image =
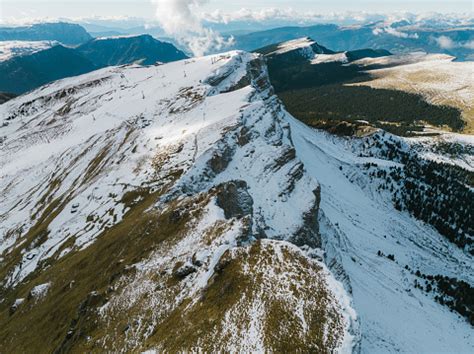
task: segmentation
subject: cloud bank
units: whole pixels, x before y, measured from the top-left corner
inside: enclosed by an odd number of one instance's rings
[[[199,11],[209,0],[152,0],[156,7],[156,18],[160,25],[167,34],[175,39],[181,44],[187,47],[194,55],[199,56],[203,55],[212,49],[219,50],[230,44],[229,40],[224,39],[220,34],[202,25],[202,18]]]
[[[435,38],[434,39],[439,47],[442,49],[450,50],[449,49],[459,48],[474,49],[474,40],[463,42],[457,42],[450,38],[450,37],[442,35],[442,36]]]
[[[372,32],[374,35],[387,34],[400,38],[404,38],[417,39],[420,37],[417,33],[409,33],[403,32],[391,27],[386,27],[384,28],[375,28]]]
[[[414,23],[428,23],[433,21],[450,25],[472,25],[474,19],[472,13],[462,13],[444,14],[432,12],[417,14],[406,12],[388,12],[390,13],[362,11],[351,11],[323,13],[315,11],[298,11],[290,7],[286,8],[266,7],[267,8],[254,9],[244,8],[231,12],[224,12],[217,10],[203,14],[203,18],[207,21],[217,23],[231,23],[237,21],[257,22],[274,20],[283,21],[289,21],[297,23],[302,23],[329,22],[339,24],[361,24],[379,21],[385,21],[394,22],[404,20]]]

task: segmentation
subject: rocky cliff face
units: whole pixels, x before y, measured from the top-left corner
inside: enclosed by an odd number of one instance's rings
[[[91,350],[127,351],[138,350],[174,351],[195,349],[235,351],[276,350],[351,351],[355,343],[356,316],[346,292],[321,261],[319,223],[320,185],[308,175],[294,148],[286,113],[274,95],[261,57],[240,51],[185,61],[160,66],[107,68],[76,78],[59,81],[3,104],[0,108],[2,118],[0,159],[1,165],[0,247],[1,259],[0,344],[5,351],[41,349],[46,351]]]

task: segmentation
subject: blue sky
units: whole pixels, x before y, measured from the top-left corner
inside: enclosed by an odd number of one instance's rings
[[[473,0],[414,0],[410,1],[402,0],[309,0],[241,0],[210,0],[203,9],[210,12],[217,9],[224,12],[231,12],[236,11],[244,7],[255,10],[272,7],[281,8],[291,8],[299,12],[312,11],[322,13],[352,11],[379,12],[392,12],[399,11],[419,13],[432,11],[441,12],[473,12]],[[132,16],[148,18],[153,17],[154,7],[150,0],[64,0],[60,1],[56,0],[49,1],[45,0],[0,0],[0,20],[6,21],[13,19],[20,21],[29,18],[56,18],[61,17],[70,18],[100,16]]]

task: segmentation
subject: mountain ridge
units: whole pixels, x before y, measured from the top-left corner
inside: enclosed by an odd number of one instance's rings
[[[400,27],[392,27],[383,23],[373,23],[357,26],[317,25],[304,27],[290,26],[277,28],[235,36],[233,49],[252,51],[275,43],[292,40],[303,37],[316,38],[319,43],[336,51],[355,50],[362,48],[385,49],[395,54],[400,54],[423,50],[429,53],[443,53],[454,56],[461,60],[472,60],[472,52],[469,48],[469,44],[474,35],[472,27],[461,29],[416,29]],[[447,48],[440,45],[438,40],[444,36],[451,39],[453,45]]]
[[[39,23],[28,26],[12,27],[0,27],[0,41],[7,41],[17,40],[30,41],[40,41],[49,40],[61,42],[65,45],[78,45],[93,39],[90,35],[82,26],[75,24],[63,22],[58,22],[56,23]]]
[[[143,65],[150,65],[159,62],[165,63],[188,58],[183,52],[179,50],[170,43],[160,41],[155,39],[149,35],[138,35],[136,36],[131,36],[103,38],[97,38],[83,44],[76,49],[79,53],[99,67],[128,64],[139,61]]]
[[[71,76],[83,74],[98,69],[95,65],[80,55],[73,49],[65,47],[61,45],[55,45],[57,46],[28,55],[15,57],[0,63],[0,90],[20,94],[36,88],[49,82]]]
[[[445,304],[451,300],[463,308],[462,298],[449,299],[437,282],[428,293],[428,277],[463,277],[459,280],[473,285],[472,255],[439,233],[435,228],[394,205],[387,177],[376,172],[411,168],[413,158],[421,164],[447,159],[459,166],[472,165],[469,155],[472,140],[452,133],[435,138],[401,138],[379,130],[363,137],[338,137],[311,128],[291,116],[274,93],[264,56],[238,51],[155,66],[110,67],[50,84],[0,105],[5,124],[1,128],[0,161],[4,167],[0,185],[5,202],[0,206],[1,229],[0,310],[0,341],[4,347],[26,350],[39,344],[52,350],[177,351],[199,348],[209,351],[307,351],[374,352],[467,351],[472,345],[471,324]],[[397,155],[411,147],[417,152],[408,161]]]
[[[151,65],[160,62],[168,62],[188,58],[185,54],[169,43],[159,41],[147,35],[140,35],[125,38],[117,37],[105,39],[93,39],[76,48],[69,48],[58,44],[45,50],[35,51],[31,54],[14,56],[8,60],[0,61],[0,71],[2,75],[0,81],[0,90],[21,94],[52,81],[93,71],[110,65],[123,65],[138,62],[144,65]]]
[[[294,152],[282,109],[271,88],[262,57],[242,52],[230,53],[150,67],[129,66],[102,69],[93,73],[56,82],[1,106],[10,123],[3,128],[2,163],[6,165],[2,186],[8,186],[12,178],[20,182],[7,191],[8,209],[2,210],[3,243],[2,294],[7,300],[0,307],[11,325],[1,326],[0,337],[5,348],[33,345],[40,340],[50,348],[61,350],[107,348],[111,350],[184,350],[191,347],[202,347],[210,350],[316,348],[350,350],[355,343],[356,317],[344,290],[317,258],[310,259],[296,245],[315,247],[320,243],[317,231],[318,183],[305,174]],[[49,319],[50,326],[39,325],[36,330],[57,333],[44,343],[44,336],[25,338],[23,344],[11,340],[10,332],[30,317]],[[31,181],[17,177],[32,169],[41,173],[35,179],[42,182],[32,196],[15,206],[13,201]],[[111,319],[112,328],[105,333],[96,324],[100,313]],[[105,271],[99,278],[92,269],[91,259],[99,259]],[[65,287],[71,286],[68,296],[54,303]],[[275,190],[271,199],[260,192],[263,188]],[[19,145],[27,131],[37,132],[27,136],[28,145]],[[59,322],[55,308],[69,315]],[[40,285],[45,293],[40,299],[28,293],[36,294]],[[31,111],[39,112],[38,120],[28,119]],[[301,325],[306,329],[297,337],[293,331]],[[274,281],[285,273],[289,282]],[[47,104],[50,113],[37,109]],[[301,291],[298,300],[288,295]],[[222,341],[216,341],[215,332],[221,333]],[[280,316],[290,318],[288,322],[280,323]],[[128,301],[131,292],[138,301]],[[127,339],[132,333],[139,341]],[[17,130],[25,124],[30,127],[26,130]],[[137,99],[141,104],[129,104]]]

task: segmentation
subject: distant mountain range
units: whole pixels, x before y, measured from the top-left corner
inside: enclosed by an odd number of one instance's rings
[[[97,69],[98,67],[82,56],[76,50],[59,45],[57,46],[25,56],[19,56],[0,63],[0,91],[12,92],[18,94],[31,90],[49,82],[67,77],[83,74]]]
[[[149,35],[126,35],[94,38],[80,25],[60,22],[39,24],[21,27],[0,28],[0,55],[0,90],[20,94],[53,80],[93,70],[107,66],[134,63],[147,65],[159,62],[165,63],[186,58],[185,54],[176,43],[172,44],[158,40]],[[304,27],[290,26],[250,33],[246,31],[234,31],[234,43],[230,49],[253,51],[263,48],[270,49],[273,44],[305,37],[316,38],[320,47],[326,49],[321,54],[331,54],[335,52],[344,51],[339,57],[344,61],[350,62],[361,58],[417,51],[424,51],[430,53],[443,53],[453,56],[462,61],[473,59],[474,29],[470,26],[441,26],[417,25],[407,20],[389,23],[380,21],[365,25],[349,26],[341,26],[333,24],[322,24]],[[87,28],[111,34],[121,33],[114,27],[91,25]],[[124,32],[140,32],[147,31],[145,27],[136,26],[128,30],[119,29]],[[56,44],[62,44],[63,48],[47,49]],[[150,32],[164,34],[153,27]],[[359,48],[373,48],[368,52]],[[328,58],[321,57],[317,60],[323,61]],[[48,58],[60,54],[59,58]]]
[[[0,27],[0,41],[10,41],[14,40],[29,41],[39,41],[52,40],[57,41],[66,45],[78,45],[86,42],[92,39],[92,37],[82,26],[75,24],[59,22],[60,23],[44,23],[21,27]]]
[[[0,63],[0,91],[10,92],[20,94],[52,81],[89,72],[107,66],[128,64],[136,62],[140,64],[147,65],[159,62],[169,62],[188,58],[185,54],[171,44],[159,41],[148,35],[141,36],[94,39],[76,48],[69,48],[59,45],[27,55],[17,56]]]
[[[225,25],[205,23],[211,28],[220,33],[225,37],[234,36],[233,45],[224,49],[237,49],[251,51],[276,43],[304,37],[316,38],[319,43],[338,51],[364,48],[385,49],[396,54],[418,51],[423,51],[429,53],[441,53],[454,56],[459,60],[474,60],[474,26],[472,21],[452,19],[448,18],[421,19],[410,18],[394,21],[375,19],[371,23],[353,25],[324,23],[305,26],[291,25],[291,22],[283,21],[268,23],[262,27],[248,22],[235,22]],[[134,20],[125,26],[121,21],[95,21],[83,22],[79,24],[61,23],[46,23],[22,27],[0,28],[0,41],[23,40],[33,41],[46,40],[55,40],[65,45],[80,45],[86,43],[94,37],[102,37],[149,34],[156,38],[170,42],[180,49],[187,50],[171,39],[167,38],[165,32],[155,25],[145,26],[143,21]]]
[[[276,43],[308,36],[317,39],[319,43],[335,50],[352,50],[363,48],[386,49],[396,54],[418,51],[423,51],[429,53],[441,53],[455,56],[459,60],[474,60],[473,48],[474,44],[474,26],[472,21],[451,16],[435,16],[422,18],[415,16],[410,16],[397,20],[389,19],[383,16],[373,16],[364,23],[355,20],[327,22],[318,24],[306,22],[277,20],[273,21],[232,21],[226,24],[206,23],[208,27],[228,38],[232,36],[234,40],[234,45],[225,49],[238,49],[250,51]],[[89,23],[81,23],[89,32],[95,35],[110,35],[148,33],[158,38],[165,38],[166,34],[157,26],[140,26],[136,21],[128,27],[120,26],[113,22],[100,21],[100,25]]]
[[[344,27],[331,24],[318,25],[306,27],[284,27],[234,36],[234,44],[232,48],[251,51],[276,43],[304,37],[316,38],[320,43],[335,50],[352,50],[363,48],[386,49],[393,53],[403,53],[417,51],[424,51],[430,53],[442,53],[454,56],[461,60],[473,60],[474,29],[470,28],[442,29],[433,29],[413,28],[402,24],[386,26],[380,23],[362,26]]]
[[[310,38],[306,37],[268,46],[256,51],[266,56],[270,80],[276,92],[291,114],[309,125],[342,135],[352,135],[376,127],[400,135],[422,135],[427,125],[458,131],[472,131],[472,107],[468,97],[472,95],[472,78],[463,79],[465,73],[472,72],[471,62],[452,62],[454,58],[443,54],[434,55],[418,54],[392,55],[389,51],[368,49],[338,52],[326,48]],[[442,89],[448,81],[450,89]]]

